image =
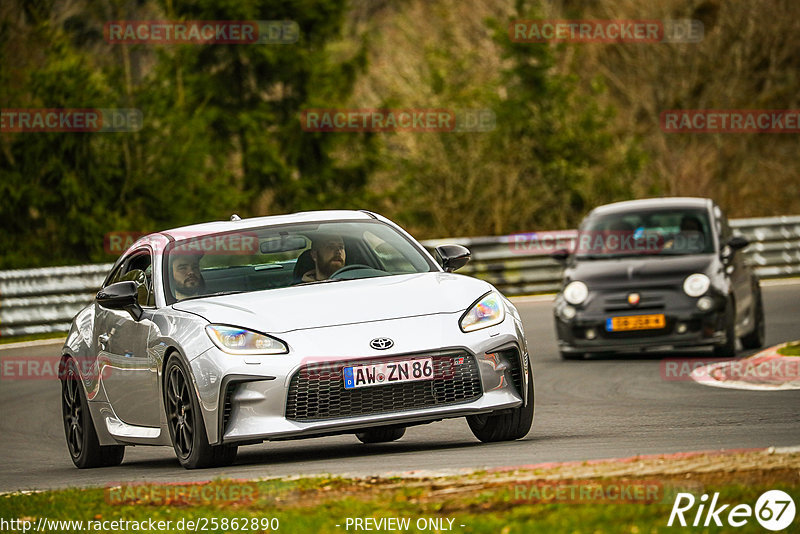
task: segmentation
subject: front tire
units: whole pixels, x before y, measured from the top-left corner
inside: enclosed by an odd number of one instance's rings
[[[585,355],[582,353],[567,352],[563,351],[559,351],[561,359],[570,361],[579,360],[583,360]]]
[[[115,466],[120,464],[124,458],[125,447],[120,445],[104,446],[100,445],[90,412],[78,369],[74,360],[70,358],[64,362],[60,375],[62,383],[62,417],[68,449],[74,465],[80,469],[89,468]]]
[[[365,444],[389,442],[400,439],[405,433],[405,427],[389,427],[387,428],[378,428],[366,430],[362,432],[356,433],[357,439]]]
[[[754,324],[753,331],[746,335],[740,338],[742,344],[745,349],[757,349],[763,347],[765,340],[765,320],[762,297],[761,291],[760,287],[756,286],[757,290],[755,297]]]
[[[720,345],[714,346],[713,351],[715,357],[724,358],[734,358],[736,354],[736,337],[735,333],[736,317],[736,311],[734,302],[732,299],[728,299],[725,312],[725,321],[726,341]]]
[[[488,442],[509,441],[519,439],[527,435],[531,428],[534,414],[534,397],[533,374],[529,364],[529,376],[527,394],[528,404],[505,413],[495,414],[490,413],[471,416],[467,416],[467,421],[472,432],[481,442]]]
[[[223,445],[213,446],[209,444],[199,402],[194,392],[189,373],[181,359],[174,353],[168,361],[165,373],[164,391],[167,422],[174,450],[179,461],[184,468],[193,469],[229,465],[234,462],[237,452],[237,445]]]

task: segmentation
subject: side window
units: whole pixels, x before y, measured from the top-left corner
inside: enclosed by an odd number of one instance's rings
[[[724,216],[721,220],[722,232],[721,231],[723,242],[726,242],[732,237],[733,233],[726,218]]]
[[[715,228],[720,240],[720,244],[724,243],[728,236],[726,234],[727,225],[725,221],[724,222],[724,217],[719,207],[715,205],[713,209],[713,220]]]
[[[135,252],[120,271],[119,279],[115,281],[133,281],[137,283],[138,289],[138,301],[141,306],[146,307],[153,307],[155,303],[152,279],[152,259],[149,251],[144,250]]]
[[[730,227],[727,219],[718,206],[715,206],[714,213],[718,222],[719,229],[720,247],[724,247],[727,242],[729,241],[732,236],[732,230]]]
[[[124,272],[124,263],[121,263],[116,269],[108,279],[108,282],[102,287],[105,287],[114,283],[121,281],[121,277]]]

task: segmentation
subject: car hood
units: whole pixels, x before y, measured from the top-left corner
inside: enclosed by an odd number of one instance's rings
[[[477,279],[450,273],[431,273],[401,275],[303,285],[286,288],[188,300],[172,305],[175,309],[196,314],[212,323],[227,324],[275,334],[297,330],[442,313],[462,312],[479,297],[492,289],[490,284]]]
[[[579,280],[596,287],[637,284],[654,285],[681,283],[686,276],[693,273],[708,273],[713,267],[715,256],[712,254],[667,257],[631,258],[583,260],[575,261],[565,272],[565,281]]]

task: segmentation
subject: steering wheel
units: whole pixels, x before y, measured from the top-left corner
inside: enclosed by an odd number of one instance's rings
[[[351,265],[347,265],[339,269],[330,275],[329,279],[333,279],[337,277],[337,275],[348,272],[353,270],[362,269],[374,269],[368,265],[362,264],[353,264]]]

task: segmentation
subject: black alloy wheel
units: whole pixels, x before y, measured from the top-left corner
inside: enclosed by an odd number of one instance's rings
[[[88,468],[114,466],[121,463],[124,457],[125,447],[120,445],[101,446],[89,411],[88,402],[81,381],[81,377],[76,364],[72,357],[62,362],[60,377],[62,384],[61,402],[62,406],[62,416],[67,444],[71,459],[78,468]]]
[[[235,460],[238,448],[236,445],[210,445],[206,436],[206,429],[200,408],[186,369],[182,360],[174,353],[168,361],[165,374],[164,391],[167,425],[177,458],[183,467],[191,469],[230,465]]]

